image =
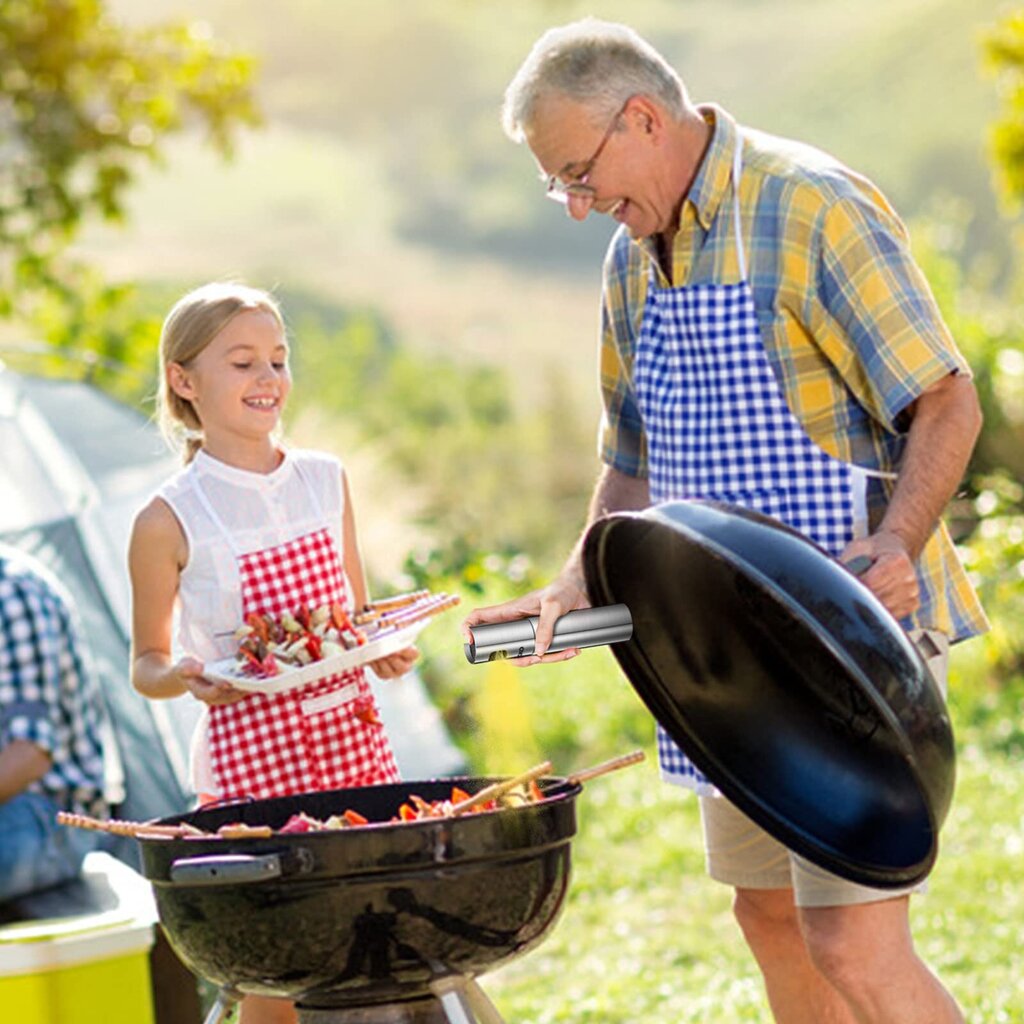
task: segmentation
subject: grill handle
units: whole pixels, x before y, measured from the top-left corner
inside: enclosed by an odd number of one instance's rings
[[[273,880],[285,874],[281,856],[277,854],[268,854],[256,856],[239,854],[227,854],[193,857],[175,860],[170,864],[169,877],[172,885],[203,886],[255,883]]]

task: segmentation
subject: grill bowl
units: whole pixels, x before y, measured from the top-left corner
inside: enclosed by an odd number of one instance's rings
[[[540,780],[545,800],[522,807],[411,823],[383,823],[330,832],[312,832],[243,839],[140,839],[143,875],[152,883],[162,926],[177,954],[195,973],[216,984],[247,993],[287,997],[311,1008],[395,1002],[424,995],[431,981],[449,975],[477,976],[536,946],[553,925],[562,908],[569,883],[571,842],[576,830],[575,800],[582,787],[559,777]],[[477,777],[399,783],[254,801],[163,819],[164,824],[188,822],[208,832],[232,821],[280,828],[291,815],[302,812],[321,819],[351,808],[375,822],[390,818],[412,793],[428,800],[448,799],[454,784],[471,794],[499,778]]]

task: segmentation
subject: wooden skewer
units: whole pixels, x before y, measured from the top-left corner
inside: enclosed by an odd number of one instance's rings
[[[380,614],[378,621],[382,626],[410,616],[414,616],[442,604],[446,607],[460,600],[457,595],[451,595],[443,593],[432,594],[409,604],[386,611]]]
[[[544,761],[520,775],[492,784],[461,801],[452,805],[451,810],[451,816],[457,816],[466,812],[479,804],[495,799],[506,792],[519,786],[524,785],[550,772],[552,767],[551,761]]]
[[[371,635],[369,639],[376,639],[385,635],[402,629],[425,618],[436,616],[460,603],[461,598],[457,595],[438,595],[436,599],[427,604],[405,610],[400,614],[381,620],[379,629]]]
[[[641,750],[637,750],[630,753],[613,758],[599,764],[572,774],[567,778],[570,783],[578,784],[601,775],[627,767],[645,760],[645,753]]]
[[[155,823],[124,821],[116,819],[103,820],[84,815],[61,811],[56,815],[59,824],[118,835],[134,837],[142,836],[147,837],[177,838],[207,834],[191,824],[183,823],[176,825],[162,825]]]
[[[369,607],[378,611],[383,612],[390,609],[400,608],[420,600],[430,595],[430,591],[425,589],[417,591],[410,592],[370,602]]]

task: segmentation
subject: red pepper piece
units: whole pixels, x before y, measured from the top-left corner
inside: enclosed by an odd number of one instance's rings
[[[302,814],[293,814],[287,821],[278,831],[281,833],[303,833],[311,830],[311,823],[308,817]]]
[[[369,820],[358,812],[350,809],[343,811],[343,817],[349,825],[356,826],[365,825],[369,823]]]
[[[352,713],[361,721],[365,724],[379,726],[383,724],[371,700],[367,698],[357,698],[352,705]]]
[[[263,662],[257,653],[248,646],[240,646],[239,652],[245,659],[242,665],[242,670],[245,674],[258,676],[262,674],[263,670]]]
[[[356,717],[365,724],[379,726],[383,724],[375,709],[371,706],[355,710]]]
[[[244,645],[239,647],[239,653],[245,657],[251,664],[258,666],[261,664],[261,660],[257,653],[253,649]]]
[[[309,608],[304,604],[299,606],[294,615],[295,619],[304,630],[309,631],[311,627],[311,618]]]
[[[305,643],[306,648],[311,657],[314,661],[318,661],[322,659],[322,641],[320,637],[314,633],[310,633],[306,638]]]
[[[255,636],[264,643],[269,642],[269,624],[264,616],[254,612],[245,615],[245,623],[252,629]]]
[[[338,602],[332,602],[330,607],[331,613],[331,623],[340,633],[352,628],[352,624],[348,615]]]

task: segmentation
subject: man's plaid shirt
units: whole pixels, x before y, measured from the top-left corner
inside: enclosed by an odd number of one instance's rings
[[[0,546],[0,749],[15,740],[31,741],[51,756],[51,768],[28,789],[51,797],[61,808],[95,814],[103,813],[103,758],[100,738],[102,715],[99,692],[86,658],[79,629],[66,594],[48,572],[13,549]]]
[[[672,281],[658,267],[652,240],[632,241],[623,228],[613,237],[604,266],[600,371],[604,414],[599,444],[602,461],[627,475],[646,477],[646,439],[633,388],[632,367],[653,263],[660,287],[737,282],[739,275],[733,214],[732,157],[737,138],[743,138],[743,169],[739,187],[740,219],[749,265],[748,272],[765,349],[790,407],[813,441],[834,457],[870,470],[897,473],[906,435],[906,409],[924,390],[950,373],[970,373],[938,311],[925,278],[911,257],[906,229],[880,192],[867,180],[813,148],[740,128],[722,109],[710,105],[700,109],[714,133],[682,208],[672,254]],[[940,630],[956,641],[985,630],[987,621],[945,529],[941,524],[927,543],[918,565],[922,606],[905,626]],[[878,524],[893,484],[872,478],[868,496],[871,524]]]

